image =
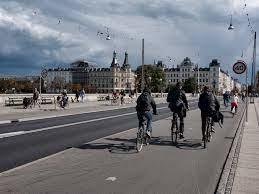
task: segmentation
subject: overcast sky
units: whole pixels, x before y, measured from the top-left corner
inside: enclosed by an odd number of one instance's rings
[[[168,66],[180,63],[187,55],[194,62],[206,67],[213,58],[217,58],[220,62],[223,69],[232,73],[231,66],[237,59],[241,59],[242,49],[244,54],[244,60],[251,65],[252,51],[252,35],[248,23],[247,13],[248,14],[253,28],[258,31],[256,25],[259,19],[259,0],[120,0],[15,0],[0,0],[0,74],[25,74],[29,75],[38,73],[42,65],[50,67],[67,64],[79,59],[84,59],[95,63],[102,67],[110,66],[113,50],[117,51],[119,62],[123,63],[124,53],[127,49],[129,56],[129,61],[133,68],[141,64],[141,39],[145,37],[145,63],[151,63],[155,60],[162,60]],[[236,30],[228,31],[231,13],[233,16],[233,24]],[[108,26],[111,40],[105,40]],[[104,35],[96,35],[99,30]]]

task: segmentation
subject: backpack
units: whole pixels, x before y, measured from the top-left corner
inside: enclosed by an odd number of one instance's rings
[[[182,91],[178,92],[171,93],[169,99],[170,97],[169,107],[172,112],[179,111],[184,107],[184,105],[181,94],[183,94],[180,92]]]
[[[147,95],[142,93],[139,97],[138,96],[136,110],[139,111],[145,111],[149,110],[149,100]]]

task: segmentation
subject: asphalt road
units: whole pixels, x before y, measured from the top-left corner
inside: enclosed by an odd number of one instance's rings
[[[0,172],[2,172],[33,161],[61,151],[71,147],[75,147],[79,146],[83,143],[92,141],[99,138],[136,127],[138,123],[134,107],[128,108],[81,114],[69,116],[22,122],[0,125],[0,136],[7,133],[13,133],[26,132],[28,133],[5,138],[0,138],[0,155],[2,156],[0,162]],[[154,121],[169,117],[170,115],[169,109],[167,108],[167,104],[158,104],[158,115],[154,117]],[[197,103],[194,101],[190,101],[191,108],[197,108]],[[35,131],[32,133],[29,131]]]

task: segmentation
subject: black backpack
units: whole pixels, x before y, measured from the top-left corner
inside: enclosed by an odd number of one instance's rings
[[[137,102],[136,110],[139,111],[147,111],[149,108],[149,102],[147,94],[143,94],[143,93],[138,97]]]
[[[214,111],[212,115],[212,119],[214,122],[218,122],[218,123],[223,125],[224,119],[224,115],[219,111]]]

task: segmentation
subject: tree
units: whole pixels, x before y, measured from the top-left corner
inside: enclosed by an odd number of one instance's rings
[[[162,68],[158,67],[154,65],[144,65],[144,85],[150,88],[152,92],[160,92],[164,90],[165,86],[165,74]],[[142,91],[141,90],[142,74],[142,66],[139,66],[136,71],[137,77],[136,83],[138,92]]]
[[[191,78],[186,79],[183,85],[183,89],[184,89],[186,93],[191,93],[195,92],[195,91],[197,87],[197,83],[195,78],[193,77],[189,77]]]

